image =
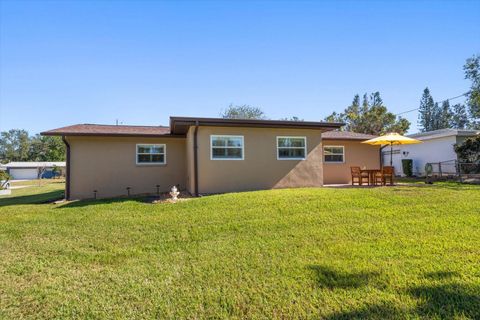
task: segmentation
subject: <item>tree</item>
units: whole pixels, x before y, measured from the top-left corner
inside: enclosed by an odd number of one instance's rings
[[[452,108],[452,114],[450,127],[452,128],[459,129],[464,129],[468,127],[469,125],[469,120],[466,107],[464,104],[455,104]]]
[[[433,98],[430,93],[428,87],[424,89],[420,102],[418,122],[419,127],[420,127],[422,132],[432,131],[435,126],[435,117],[436,109],[435,104]]]
[[[450,128],[451,124],[452,113],[450,109],[450,105],[448,100],[442,101],[442,105],[440,108],[439,103],[435,102],[431,112],[432,116],[431,122],[428,131]]]
[[[454,145],[454,149],[458,156],[460,161],[471,163],[475,163],[480,164],[480,136],[478,135],[475,137],[467,138],[463,143]]]
[[[432,111],[432,121],[430,129],[430,131],[439,129],[440,124],[440,120],[441,114],[439,106],[437,102],[435,102]]]
[[[465,78],[472,81],[471,85],[470,90],[467,96],[467,104],[469,108],[469,114],[471,118],[471,128],[480,128],[480,55],[475,55],[470,58],[466,60],[466,62],[463,68],[465,72]]]
[[[354,97],[351,105],[346,108],[344,112],[343,117],[344,119],[340,122],[344,122],[346,123],[345,127],[344,127],[346,131],[354,131],[360,124],[361,120],[360,99],[359,95],[358,94],[354,96]]]
[[[294,121],[301,122],[305,120],[296,116],[292,116],[292,117],[281,118],[280,120],[289,121]]]
[[[42,136],[38,134],[31,138],[31,143],[29,151],[29,159],[32,161],[64,161],[66,153],[65,146],[63,142],[60,137],[46,136]]]
[[[369,104],[368,95],[366,92],[363,96],[362,103],[361,113],[365,113],[367,112],[369,108]]]
[[[401,134],[405,134],[408,130],[410,127],[411,123],[407,119],[400,117],[399,117],[397,121],[393,124],[388,127],[386,131],[389,132],[396,132]]]
[[[370,97],[370,105],[374,107],[377,106],[381,106],[383,105],[383,101],[380,96],[380,94],[377,90],[377,92],[372,93]]]
[[[61,172],[61,170],[58,166],[54,165],[53,164],[52,171],[53,177],[55,178],[59,176],[60,176]]]
[[[29,136],[27,131],[19,129],[13,129],[8,131],[0,133],[0,162],[19,161],[29,161],[29,153],[30,141]]]
[[[383,105],[377,105],[370,108],[367,113],[362,116],[362,122],[360,126],[356,128],[355,132],[377,135],[384,134],[390,132],[397,132],[403,134],[409,129],[410,123],[408,120],[400,117],[398,118],[392,113],[387,111],[389,110]]]
[[[264,112],[260,108],[247,105],[241,105],[239,106],[231,104],[230,103],[229,107],[220,114],[222,118],[233,119],[265,119],[266,117]]]
[[[21,161],[65,161],[65,146],[60,137],[44,136],[37,135],[32,137],[29,136],[27,131],[18,129],[12,129],[12,130],[0,133],[0,162]]]
[[[324,118],[324,121],[329,122],[344,122],[344,119],[343,114],[339,114],[335,112],[334,112],[328,116]],[[343,127],[339,130],[345,130],[345,127]]]
[[[451,110],[450,105],[448,100],[446,100],[442,102],[442,104],[441,108],[437,109],[439,112],[439,114],[437,122],[437,129],[451,128],[452,120],[453,115]]]
[[[351,105],[346,108],[343,113],[337,113],[335,112],[324,119],[327,121],[342,122],[346,123],[344,130],[361,133],[374,134],[384,134],[388,132],[393,131],[403,134],[408,130],[410,123],[407,119],[397,117],[387,109],[384,105],[379,92],[375,92],[369,96],[366,93],[363,97],[362,105],[360,107],[360,99],[359,95],[355,95]]]

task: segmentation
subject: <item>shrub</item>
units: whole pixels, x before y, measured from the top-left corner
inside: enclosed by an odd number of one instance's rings
[[[402,166],[404,174],[408,177],[412,177],[413,173],[413,163],[412,159],[402,159]]]
[[[60,176],[61,172],[60,168],[58,166],[54,165],[52,169],[53,178],[55,178],[59,176]]]
[[[469,163],[480,163],[480,134],[475,137],[467,138],[463,143],[454,145],[454,149],[457,154],[459,161]]]
[[[4,187],[3,182],[8,181],[10,178],[9,174],[6,171],[0,170],[0,190],[4,189]]]
[[[10,177],[8,173],[6,171],[0,170],[0,180],[6,180],[10,179]]]
[[[454,149],[458,157],[459,162],[461,162],[460,167],[461,172],[466,173],[480,173],[480,135],[476,135],[478,136],[466,139],[463,143],[454,145]]]

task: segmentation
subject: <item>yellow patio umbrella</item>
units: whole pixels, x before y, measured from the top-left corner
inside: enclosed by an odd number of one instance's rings
[[[365,141],[361,142],[363,143],[373,145],[381,145],[386,146],[390,145],[391,151],[390,167],[391,165],[392,167],[393,159],[393,145],[413,144],[417,144],[422,143],[422,141],[403,136],[397,133],[393,132],[392,133],[388,133],[385,135]]]

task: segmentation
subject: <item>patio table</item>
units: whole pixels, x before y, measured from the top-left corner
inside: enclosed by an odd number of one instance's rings
[[[368,184],[370,185],[374,185],[375,181],[375,174],[382,171],[379,169],[361,169],[362,174],[363,173],[367,173],[368,175]]]

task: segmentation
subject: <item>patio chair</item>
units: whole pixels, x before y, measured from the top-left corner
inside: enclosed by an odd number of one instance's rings
[[[376,171],[374,175],[373,176],[373,183],[375,186],[380,185],[384,185],[385,179],[384,181],[383,169]]]
[[[392,166],[384,166],[382,170],[382,174],[383,182],[384,185],[387,184],[387,180],[388,180],[390,185],[393,185],[394,183],[394,167]]]
[[[369,183],[369,178],[368,173],[362,172],[360,168],[361,167],[351,167],[351,178],[352,184],[353,186],[356,181],[360,186],[363,185],[363,181],[366,180],[367,184]]]

